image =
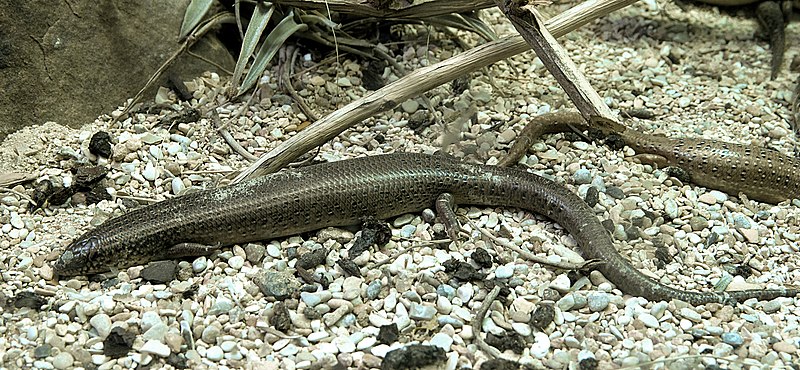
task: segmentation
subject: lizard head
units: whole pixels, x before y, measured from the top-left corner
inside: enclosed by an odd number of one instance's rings
[[[100,248],[100,239],[95,236],[84,236],[72,242],[69,246],[53,264],[54,272],[61,276],[71,276],[96,273],[109,270],[102,267],[102,262],[97,259]]]

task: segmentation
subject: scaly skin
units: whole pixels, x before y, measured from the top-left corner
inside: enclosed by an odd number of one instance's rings
[[[683,291],[672,288],[644,275],[617,252],[608,233],[585,202],[564,187],[534,174],[510,168],[465,164],[449,156],[398,153],[340,161],[284,171],[223,188],[190,194],[138,209],[108,221],[77,239],[55,263],[55,271],[61,275],[87,274],[121,268],[191,251],[183,248],[177,253],[171,249],[182,242],[228,245],[295,234],[330,226],[354,225],[364,216],[386,218],[431,207],[441,194],[450,193],[456,203],[514,207],[525,209],[545,215],[558,223],[572,234],[586,257],[601,261],[597,270],[626,293],[654,300],[678,299],[697,304],[716,302],[731,303],[748,298],[769,299],[779,296],[796,296],[799,289],[753,290],[721,293]]]
[[[667,166],[679,167],[689,175],[692,182],[698,185],[723,191],[734,196],[744,193],[751,199],[771,203],[776,203],[789,199],[800,198],[800,160],[786,156],[775,150],[755,145],[744,145],[711,140],[686,138],[676,139],[658,135],[646,134],[630,129],[624,129],[616,134],[623,144],[632,148],[640,155],[645,154],[652,163],[662,167]],[[534,141],[544,134],[569,131],[571,126],[584,130],[589,126],[577,111],[560,111],[536,117],[535,122],[530,122],[523,130],[505,158],[497,164],[501,166],[510,166],[518,161]]]

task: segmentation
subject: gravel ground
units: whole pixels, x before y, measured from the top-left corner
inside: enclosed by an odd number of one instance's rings
[[[69,168],[97,162],[111,168],[107,185],[115,200],[85,206],[85,196],[73,195],[72,204],[32,211],[25,197],[33,194],[32,186],[18,186],[0,193],[0,299],[0,368],[85,368],[184,367],[279,369],[339,368],[378,368],[388,352],[412,344],[434,345],[430,355],[440,368],[478,368],[491,358],[476,346],[474,324],[495,279],[511,288],[505,300],[496,299],[479,327],[491,343],[507,347],[503,357],[541,368],[783,368],[800,363],[800,299],[782,298],[767,302],[747,301],[735,307],[712,304],[694,307],[682,302],[653,302],[624,295],[596,272],[586,277],[534,264],[480,234],[477,227],[552,261],[581,261],[574,240],[549,221],[519,210],[465,207],[458,211],[471,237],[458,243],[433,245],[442,228],[423,213],[389,219],[395,239],[382,249],[367,252],[354,259],[363,277],[347,277],[336,262],[352,244],[352,231],[331,228],[313,234],[225,248],[213,256],[120,271],[110,279],[55,279],[50,265],[70,240],[142,199],[162,200],[188,191],[216,186],[248,163],[231,151],[207,119],[173,125],[160,123],[161,116],[140,113],[111,126],[115,111],[77,130],[50,123],[23,129],[0,145],[0,173],[22,172],[63,185],[76,181]],[[777,80],[769,81],[770,55],[765,42],[753,38],[757,22],[740,14],[721,13],[716,9],[640,3],[564,37],[564,45],[609,105],[616,110],[649,109],[655,120],[633,120],[628,123],[644,131],[764,144],[792,154],[796,142],[787,121],[793,76],[788,70],[792,49]],[[523,163],[536,172],[551,177],[583,196],[592,187],[598,189],[597,216],[614,221],[612,232],[621,252],[637,266],[680,288],[705,290],[789,285],[800,278],[798,203],[762,204],[682,183],[663,172],[625,159],[633,154],[555,134],[534,145]],[[325,161],[397,151],[433,152],[441,149],[472,162],[495,163],[530,116],[567,107],[567,98],[531,52],[471,75],[463,94],[446,85],[426,94],[440,123],[420,127],[414,114],[426,109],[424,99],[415,99],[343,133],[322,147],[317,159]],[[228,127],[238,142],[257,155],[275,146],[309,122],[267,76],[255,104]],[[321,64],[309,56],[299,92],[320,116],[366,93],[362,80],[362,63],[345,57],[340,64]],[[405,42],[391,50],[408,70],[433,63],[458,52],[451,36],[408,27]],[[215,104],[226,82],[210,74],[191,82],[192,106]],[[472,263],[487,279],[470,282],[455,279],[444,272],[443,263],[453,258]],[[330,251],[308,271],[328,285],[302,283],[294,272],[300,257],[325,247]],[[97,158],[86,149],[93,133],[106,130],[114,140],[114,155],[111,161]],[[453,134],[459,114],[474,105],[479,113],[461,135]],[[503,35],[514,29],[494,10],[483,15]],[[224,121],[242,106],[226,103],[216,110]],[[800,31],[795,23],[787,29],[787,45],[793,45]],[[489,267],[476,265],[487,250],[495,262]],[[389,68],[383,77],[396,79]],[[459,34],[473,44],[474,36]]]

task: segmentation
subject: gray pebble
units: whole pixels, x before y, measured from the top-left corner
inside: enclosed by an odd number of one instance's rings
[[[158,178],[159,174],[158,171],[152,163],[153,162],[148,162],[145,167],[145,168],[142,172],[142,176],[146,179],[150,181],[153,181]]]
[[[608,294],[601,292],[593,292],[588,295],[588,305],[589,309],[593,312],[597,312],[602,311],[607,307],[609,303],[609,299]]]
[[[437,294],[445,297],[449,299],[451,299],[456,296],[455,295],[456,293],[456,289],[451,286],[447,284],[442,284],[438,286],[436,290]]]
[[[625,194],[624,194],[623,190],[618,187],[614,186],[610,186],[609,188],[608,186],[605,192],[608,196],[613,198],[616,199],[621,199],[625,198]]]
[[[382,284],[381,281],[376,279],[371,282],[370,283],[367,287],[366,292],[367,298],[371,300],[377,298],[382,288]]]
[[[574,307],[575,303],[575,299],[573,294],[567,294],[559,300],[556,304],[557,307],[562,311],[568,311]]]
[[[442,315],[437,318],[438,325],[443,326],[448,324],[456,328],[460,328],[464,326],[464,322],[461,320],[457,318],[450,315]]]
[[[514,269],[514,265],[501,265],[503,266],[498,266],[495,271],[495,277],[499,279],[505,279],[509,278],[513,275]]]
[[[693,231],[699,231],[704,229],[708,227],[709,225],[708,220],[701,216],[695,216],[691,218],[689,222],[690,226]]]
[[[413,99],[409,99],[411,100],[407,100],[401,104],[401,108],[407,113],[412,113],[416,112],[419,107],[419,103],[415,100]]]
[[[201,339],[206,343],[216,343],[217,339],[221,333],[220,328],[216,325],[212,324],[203,329],[201,335]]]
[[[581,141],[576,141],[572,143],[572,147],[579,150],[588,150],[589,148],[589,144],[585,142]]]
[[[208,262],[207,258],[205,256],[201,256],[197,258],[192,262],[192,268],[193,272],[198,273],[203,272],[207,268]]]
[[[591,185],[601,192],[606,192],[607,188],[602,177],[598,176],[596,176],[592,179]]]
[[[252,279],[266,297],[274,297],[280,300],[288,298],[298,290],[300,286],[300,284],[291,272],[285,271],[263,270]]]
[[[52,362],[53,366],[57,369],[66,369],[71,367],[74,363],[74,359],[72,355],[68,352],[65,351],[60,353],[54,357]]]
[[[403,214],[395,219],[392,224],[396,228],[398,228],[404,225],[410,224],[413,219],[414,219],[414,215],[410,214]]]
[[[750,229],[751,227],[751,223],[747,217],[740,213],[734,213],[733,218],[734,226],[738,228]]]
[[[573,179],[575,183],[576,184],[580,185],[581,184],[589,184],[592,180],[592,176],[589,170],[582,168],[576,171],[573,175]]]
[[[209,310],[207,314],[210,315],[218,315],[222,313],[226,313],[230,311],[234,306],[232,301],[228,298],[220,297],[215,302]]]
[[[782,306],[783,306],[782,299],[778,298],[764,303],[762,307],[763,311],[768,314],[773,313],[779,311]]]
[[[639,321],[640,320],[646,326],[650,328],[658,328],[659,324],[658,319],[654,316],[648,313],[643,313],[638,316]]]
[[[219,361],[223,359],[224,353],[224,352],[221,347],[217,346],[211,346],[206,352],[206,358],[212,361]]]
[[[738,347],[742,345],[744,341],[743,337],[739,334],[734,332],[727,332],[722,334],[721,338],[723,342],[734,347]]]
[[[112,323],[110,317],[106,314],[99,314],[94,316],[89,320],[90,324],[95,330],[97,333],[99,338],[104,339],[108,336],[111,330]]]
[[[300,295],[301,300],[309,307],[315,307],[321,303],[326,302],[332,298],[332,292],[325,290],[318,292],[301,292]]]
[[[266,248],[260,244],[256,244],[250,243],[245,245],[244,249],[247,259],[250,263],[255,265],[260,262],[263,257],[265,253]]]
[[[416,320],[429,320],[433,318],[437,311],[435,307],[421,304],[417,303],[412,303],[409,312],[409,317]]]
[[[237,255],[232,257],[227,261],[229,266],[234,269],[236,270],[240,270],[244,265],[244,258],[240,256]]]
[[[171,186],[173,194],[177,195],[181,195],[185,190],[185,185],[182,180],[178,177],[174,177],[171,181]]]
[[[670,198],[664,201],[665,212],[667,216],[673,219],[678,218],[679,214],[679,209],[676,201],[675,200]]]
[[[416,226],[412,225],[404,225],[401,229],[400,231],[400,235],[405,238],[409,238],[413,236],[416,231]]]

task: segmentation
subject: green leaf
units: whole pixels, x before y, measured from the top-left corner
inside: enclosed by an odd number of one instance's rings
[[[250,69],[238,89],[237,97],[252,88],[265,70],[267,66],[283,44],[290,36],[296,32],[305,30],[309,27],[304,24],[299,24],[294,21],[294,15],[291,11],[270,33],[264,41],[261,46]]]
[[[183,21],[181,26],[179,38],[182,39],[186,37],[200,22],[204,17],[211,7],[213,0],[192,0],[188,6],[187,6]]]
[[[232,78],[232,86],[236,86],[240,81],[243,72],[250,58],[258,45],[258,43],[273,13],[274,9],[270,3],[264,2],[259,2],[256,7],[248,25],[245,33],[240,52]]]

